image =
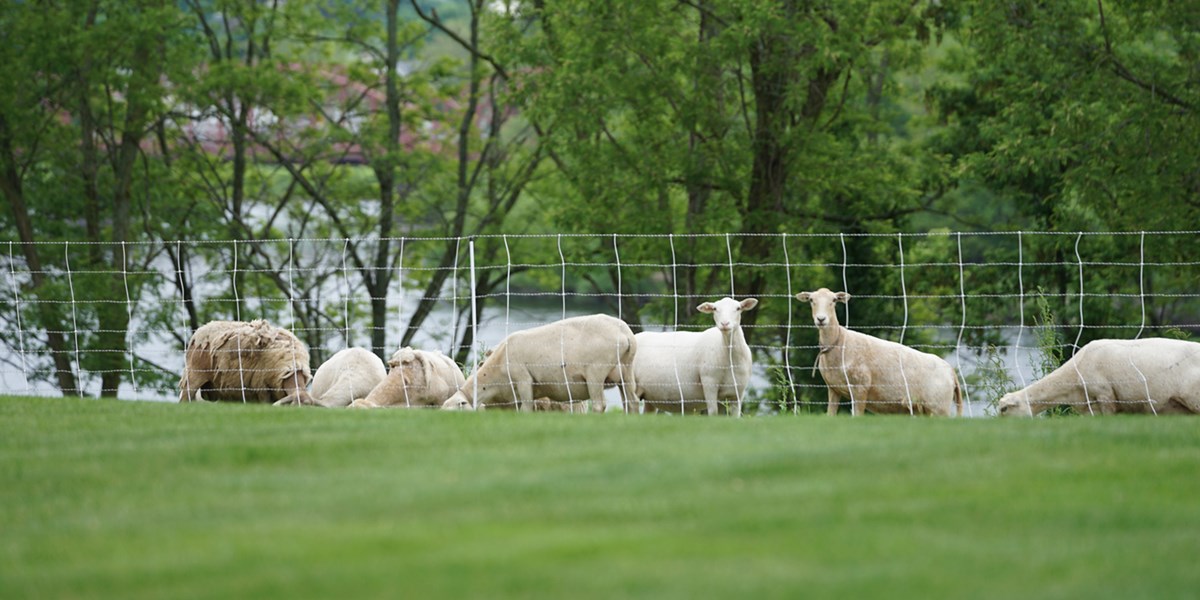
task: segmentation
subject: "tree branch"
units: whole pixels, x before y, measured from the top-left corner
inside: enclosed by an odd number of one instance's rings
[[[417,0],[410,0],[410,4],[420,18],[448,36],[468,52],[491,65],[504,79],[509,79],[506,69],[492,56],[479,50],[477,46],[447,27],[435,13],[426,13],[420,6]]]
[[[1106,19],[1103,7],[1103,0],[1097,0],[1100,28],[1103,33],[1106,56],[1114,74],[1132,84],[1143,89],[1168,104],[1176,106],[1190,112],[1194,112],[1196,107],[1192,104],[1166,91],[1159,85],[1153,82],[1147,82],[1139,78],[1134,74],[1117,58],[1113,49],[1109,32],[1107,28]]]

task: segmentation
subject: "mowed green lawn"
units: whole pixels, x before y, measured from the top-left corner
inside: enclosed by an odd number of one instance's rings
[[[465,414],[394,410],[358,411],[86,400],[0,398],[0,598],[503,598],[765,598],[932,598],[1184,598],[1200,594],[1200,418],[1061,418],[1036,420],[784,417],[727,419],[500,413]]]

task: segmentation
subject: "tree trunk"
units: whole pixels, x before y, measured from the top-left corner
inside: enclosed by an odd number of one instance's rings
[[[400,156],[399,142],[401,130],[401,100],[397,78],[397,68],[400,56],[398,33],[398,17],[399,0],[389,0],[386,14],[387,44],[385,62],[385,100],[387,112],[387,135],[384,155],[376,161],[373,169],[379,186],[380,212],[378,228],[379,240],[374,259],[372,273],[362,273],[371,295],[372,334],[371,341],[373,351],[384,360],[388,360],[388,351],[386,347],[387,295],[393,276],[390,269],[391,241],[394,225],[397,161]]]
[[[0,188],[10,207],[17,229],[21,247],[31,278],[31,291],[36,295],[45,282],[45,272],[36,248],[30,216],[23,194],[23,187],[13,150],[12,137],[5,117],[0,114],[0,150],[3,162],[3,173],[0,179]],[[36,308],[40,323],[46,330],[47,345],[54,365],[59,389],[64,396],[73,396],[79,393],[75,376],[62,332],[64,326],[61,317],[55,313],[53,304],[49,302],[38,302]]]

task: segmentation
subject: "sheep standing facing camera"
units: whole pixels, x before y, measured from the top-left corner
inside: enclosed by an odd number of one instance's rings
[[[287,329],[274,326],[264,320],[248,321],[212,321],[198,328],[191,337],[185,351],[185,365],[180,381],[180,402],[200,400],[310,405],[316,403],[306,390],[311,377],[308,348]]]
[[[811,304],[813,320],[819,331],[820,348],[817,363],[828,390],[827,414],[836,415],[840,398],[850,398],[853,415],[861,415],[868,410],[875,413],[924,414],[948,416],[962,413],[961,390],[953,367],[938,356],[842,327],[837,320],[835,302],[849,302],[850,294],[822,289],[812,292],[802,292],[796,295],[797,300]]]
[[[696,310],[713,315],[714,326],[703,331],[643,332],[636,335],[638,349],[634,362],[634,370],[638,386],[638,395],[645,403],[644,412],[662,411],[679,413],[706,410],[710,416],[718,414],[720,401],[730,401],[727,412],[740,417],[742,403],[752,370],[752,355],[740,325],[742,313],[757,306],[757,299],[749,298],[739,301],[727,297],[718,301],[701,303]]]

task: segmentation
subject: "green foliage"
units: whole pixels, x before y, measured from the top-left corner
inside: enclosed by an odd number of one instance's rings
[[[957,322],[1016,323],[1022,315],[1054,315],[1056,336],[1078,344],[1196,321],[1200,306],[1189,297],[1154,292],[1194,288],[1193,274],[1173,266],[1194,259],[1188,236],[1052,235],[1063,232],[1174,230],[1200,218],[1200,109],[1198,13],[1163,3],[856,0],[824,4],[786,0],[570,0],[520,3],[449,0],[369,6],[325,1],[152,3],[102,1],[88,6],[17,2],[0,5],[0,176],[4,180],[0,228],[19,272],[27,246],[49,273],[78,272],[74,315],[57,307],[71,295],[63,281],[18,281],[25,303],[0,301],[0,318],[30,325],[34,372],[48,377],[48,334],[78,322],[86,369],[119,373],[150,358],[136,355],[138,327],[182,343],[187,321],[252,314],[297,321],[312,345],[350,343],[356,331],[384,331],[389,288],[420,289],[427,307],[458,281],[440,279],[465,237],[480,234],[563,233],[663,235],[569,242],[566,246],[518,244],[529,265],[595,264],[586,268],[493,271],[482,281],[484,301],[506,284],[530,293],[614,294],[619,276],[624,297],[611,306],[636,327],[699,326],[694,304],[719,294],[756,295],[764,302],[747,319],[759,361],[780,365],[793,292],[825,286],[851,290],[853,327],[945,355],[949,330]],[[171,302],[174,282],[137,273],[174,261],[205,296],[182,312]],[[243,242],[238,251],[200,244],[183,260],[164,248],[127,253],[128,269],[111,243],[228,240]],[[997,327],[962,330],[962,343],[980,354],[1007,342]],[[352,275],[337,286],[358,299],[330,309],[320,295],[348,267]],[[506,265],[502,239],[480,239],[479,260]],[[290,247],[288,239],[352,240],[344,250]],[[793,400],[821,382],[793,366]],[[961,240],[950,231],[1029,232]],[[792,364],[811,364],[815,350],[806,346],[788,354]],[[34,246],[16,236],[22,215],[30,218]],[[396,236],[453,239],[400,247]],[[388,40],[388,9],[398,7],[394,39]],[[779,234],[829,234],[828,238],[775,238]]]

